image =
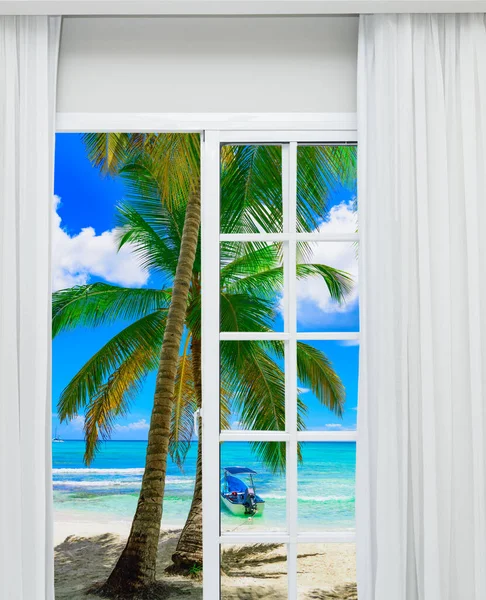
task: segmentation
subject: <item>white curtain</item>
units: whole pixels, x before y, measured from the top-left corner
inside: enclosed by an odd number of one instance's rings
[[[357,506],[359,600],[482,600],[486,599],[486,221],[486,31],[484,15],[397,15],[361,17],[359,51],[359,186],[361,251],[362,339],[358,439]]]
[[[51,505],[50,328],[50,224],[52,189],[56,72],[61,19],[44,17],[0,17],[0,409],[0,598],[6,600],[49,600],[53,598],[53,561]]]

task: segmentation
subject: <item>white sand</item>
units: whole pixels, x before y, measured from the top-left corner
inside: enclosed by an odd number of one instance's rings
[[[54,546],[61,544],[68,536],[86,537],[86,538],[103,535],[108,531],[113,534],[126,538],[129,535],[131,523],[129,520],[123,520],[103,519],[98,516],[73,513],[56,512],[54,524]]]
[[[56,600],[96,600],[96,596],[86,594],[86,590],[93,585],[106,579],[124,546],[130,527],[130,522],[109,520],[87,521],[86,515],[56,514],[55,533]],[[252,546],[245,547],[225,546],[222,558],[222,600],[287,600],[286,551],[284,546]],[[301,544],[298,549],[298,572],[299,600],[338,598],[349,596],[328,596],[326,592],[342,584],[355,582],[355,544]],[[201,581],[185,577],[166,576],[164,569],[171,564],[170,558],[176,546],[180,530],[166,530],[161,533],[157,568],[158,579],[168,583],[173,589],[170,599],[202,600]]]

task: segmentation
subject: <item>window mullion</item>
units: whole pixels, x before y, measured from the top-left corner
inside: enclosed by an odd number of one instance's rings
[[[286,429],[290,438],[287,444],[287,520],[289,536],[289,543],[287,547],[288,575],[288,596],[289,600],[297,598],[297,451],[297,350],[296,331],[297,327],[296,288],[296,268],[297,258],[296,235],[297,177],[297,142],[290,142],[288,148],[287,210],[287,222],[289,237],[287,244],[287,256],[285,277],[287,285],[286,315],[289,338],[286,349]]]
[[[203,482],[202,486],[203,504],[203,545],[204,569],[203,600],[214,600],[220,597],[220,561],[219,528],[215,531],[220,518],[219,468],[214,468],[219,462],[220,406],[220,313],[219,309],[220,295],[220,246],[219,242],[220,224],[220,145],[218,132],[208,132],[203,145],[201,168],[201,192],[202,266],[202,386],[203,404],[202,408]]]

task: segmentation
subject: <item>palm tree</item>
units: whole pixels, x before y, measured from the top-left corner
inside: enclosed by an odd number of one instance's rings
[[[158,326],[151,322],[152,330],[163,336],[158,362],[154,400],[148,437],[145,467],[138,504],[127,543],[102,592],[110,594],[140,589],[155,582],[155,570],[165,485],[170,421],[179,351],[187,308],[189,289],[198,241],[200,220],[199,139],[197,135],[102,135],[92,134],[85,137],[92,160],[107,172],[116,172],[117,167],[137,152],[143,156],[159,158],[151,163],[152,175],[157,179],[159,200],[172,209],[177,209],[181,202],[185,204],[185,218],[179,233],[180,245],[168,309]],[[143,328],[134,333],[135,343],[138,334],[138,347],[129,350],[125,360],[96,390],[90,410],[86,414],[86,436],[94,436],[99,423],[104,423],[108,432],[108,421],[115,417],[109,406],[119,398],[127,399],[133,396],[140,381],[140,375],[147,366],[148,354],[142,343]],[[107,363],[97,365],[101,374]],[[123,353],[120,347],[122,340],[118,340],[118,351]],[[107,412],[108,418],[102,417]]]
[[[79,325],[98,326],[122,319],[134,321],[90,359],[65,389],[59,401],[59,411],[62,418],[71,418],[84,408],[86,415],[86,463],[92,460],[100,437],[109,436],[115,418],[127,411],[147,372],[158,368],[154,415],[151,422],[146,470],[153,476],[144,479],[133,527],[126,549],[108,582],[108,590],[134,589],[153,581],[155,561],[162,506],[163,484],[158,478],[165,475],[167,451],[182,465],[192,434],[192,412],[201,404],[200,343],[200,260],[197,240],[191,272],[186,274],[187,290],[185,319],[186,335],[181,353],[179,349],[182,333],[180,315],[185,307],[178,306],[178,326],[169,361],[175,368],[170,373],[166,368],[167,358],[164,354],[165,334],[168,330],[179,267],[184,248],[183,236],[191,203],[190,195],[186,206],[176,196],[184,191],[184,179],[179,176],[177,193],[171,196],[167,188],[168,167],[160,168],[160,148],[171,148],[155,140],[136,136],[128,154],[126,140],[119,138],[124,165],[121,171],[129,190],[128,201],[117,208],[121,230],[120,246],[129,242],[144,266],[159,274],[169,285],[162,290],[130,289],[100,283],[62,291],[54,295],[53,334]],[[225,342],[222,346],[222,424],[232,409],[239,410],[244,426],[261,429],[284,429],[284,378],[277,362],[284,352],[280,343],[244,342]],[[275,314],[275,296],[282,284],[281,247],[262,244],[222,244],[221,313],[223,330],[269,331]],[[222,214],[227,215],[225,231],[245,231],[274,226],[279,218],[278,206],[272,213],[261,209],[262,200],[254,180],[264,176],[266,167],[270,200],[278,205],[279,169],[278,152],[273,148],[241,147],[227,152],[223,163]],[[343,396],[342,385],[325,356],[310,346],[299,343],[299,377],[326,404],[339,414],[342,410]],[[201,562],[201,444],[198,445],[198,465],[193,504],[174,558],[177,565],[191,565]],[[299,276],[316,275],[324,278],[333,296],[340,300],[351,282],[346,275],[323,265],[306,265],[299,266]],[[284,459],[277,444],[255,444],[255,450],[275,469],[282,468]],[[312,179],[316,204],[326,197],[326,181],[320,186]],[[314,155],[309,162],[314,164],[314,172],[324,173],[321,162]],[[343,157],[326,157],[326,165],[332,159],[341,167]],[[308,227],[309,218],[304,213],[299,223]],[[300,428],[305,407],[300,400]],[[105,170],[110,161],[97,161]],[[172,376],[172,391],[169,398],[169,382]]]

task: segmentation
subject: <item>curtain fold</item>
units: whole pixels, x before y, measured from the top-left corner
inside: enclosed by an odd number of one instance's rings
[[[0,22],[0,377],[0,598],[11,600],[53,600],[53,567],[51,475],[50,296],[50,220],[53,191],[53,163],[56,78],[61,19],[54,17],[2,17]]]
[[[373,15],[360,17],[358,104],[361,294],[362,332],[358,437],[357,505],[358,590],[360,600],[483,600],[486,596],[486,168],[486,25],[482,15]]]

